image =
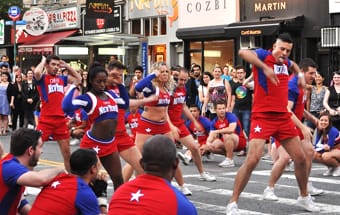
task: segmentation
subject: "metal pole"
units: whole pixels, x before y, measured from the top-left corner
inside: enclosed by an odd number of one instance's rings
[[[14,61],[14,65],[15,67],[17,63],[16,62],[16,54],[17,56],[16,49],[17,49],[16,46],[17,45],[16,42],[16,20],[13,20],[13,36],[14,34],[13,38],[14,36],[13,49]]]

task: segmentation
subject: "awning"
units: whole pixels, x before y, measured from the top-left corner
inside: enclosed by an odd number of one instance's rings
[[[259,21],[247,21],[234,23],[227,25],[224,29],[227,37],[237,37],[247,35],[272,35],[278,32],[300,30],[304,25],[304,15],[289,18],[281,19],[277,19],[270,17],[264,17]]]
[[[191,40],[210,39],[225,38],[225,34],[224,27],[225,29],[226,25],[219,25],[215,26],[211,25],[213,26],[200,27],[190,28],[181,28],[176,31],[176,37],[183,40]]]
[[[27,34],[23,32],[18,38],[17,43],[21,45],[18,45],[18,53],[21,54],[25,53],[38,54],[52,54],[54,45],[61,41],[62,40],[76,33],[79,30],[71,30],[67,31],[47,33],[39,36],[32,36]]]

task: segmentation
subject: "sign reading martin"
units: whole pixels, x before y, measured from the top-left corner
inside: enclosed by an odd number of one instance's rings
[[[122,29],[121,28],[122,24],[121,6],[114,6],[114,1],[110,0],[86,0],[86,10],[84,30],[84,34],[87,35],[105,33],[121,33]]]

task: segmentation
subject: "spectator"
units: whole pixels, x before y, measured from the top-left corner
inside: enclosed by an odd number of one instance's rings
[[[142,95],[137,93],[135,89],[135,85],[143,78],[143,73],[144,75],[143,68],[140,66],[138,66],[134,68],[134,75],[132,80],[130,84],[129,93],[130,98],[142,98]]]
[[[14,92],[10,93],[14,96],[14,100],[12,108],[12,129],[14,132],[17,128],[18,120],[19,118],[19,126],[21,129],[24,125],[24,103],[23,96],[22,91],[23,93],[22,84],[22,75],[20,72],[19,74],[15,76],[15,81],[12,88]]]
[[[95,151],[91,149],[78,149],[71,154],[70,159],[71,174],[63,173],[58,175],[48,184],[44,186],[44,187],[37,197],[29,214],[48,214],[52,215],[69,214],[87,214],[98,215],[100,214],[98,202],[95,194],[88,184],[95,181],[100,169],[100,166]]]
[[[199,100],[198,95],[198,87],[200,83],[201,71],[201,66],[197,64],[194,64],[191,69],[190,73],[191,73],[190,77],[186,84],[187,94],[186,103],[187,105],[194,104],[198,104]]]
[[[12,134],[10,144],[10,152],[6,157],[1,160],[0,167],[0,180],[4,182],[0,184],[1,191],[0,196],[0,214],[15,214],[20,213],[27,214],[30,208],[27,200],[23,199],[21,200],[26,186],[39,187],[47,184],[58,174],[65,171],[60,168],[54,168],[44,169],[38,172],[31,170],[37,165],[43,149],[42,150],[43,143],[40,132],[35,130],[23,128],[18,130],[17,130]]]
[[[10,114],[10,106],[14,105],[14,96],[12,96],[10,92],[12,92],[12,86],[10,76],[7,72],[2,72],[1,74],[0,87],[0,136],[6,135],[8,130],[8,118]]]
[[[199,101],[200,105],[198,107],[201,109],[204,103],[204,100],[208,93],[208,89],[207,87],[209,83],[213,78],[213,77],[210,72],[206,72],[208,71],[204,72],[200,81],[200,84],[198,88]],[[209,102],[208,101],[207,107],[205,111],[205,116],[209,118],[210,117],[210,113],[213,113],[214,111],[213,104]]]
[[[246,73],[243,66],[239,65],[235,67],[237,82],[236,81],[234,85],[231,84],[232,92],[232,111],[237,117],[240,121],[245,132],[248,138],[249,135],[250,125],[251,110],[252,104],[252,94],[253,92],[249,83],[249,79],[247,80],[245,79],[246,75]]]
[[[140,175],[136,179],[126,183],[119,189],[115,192],[110,202],[109,211],[108,215],[119,214],[130,215],[140,214],[144,214],[193,215],[198,214],[193,204],[186,199],[186,197],[171,185],[171,181],[174,176],[179,163],[176,157],[176,149],[172,140],[166,136],[160,135],[156,135],[147,140],[143,146],[141,164],[146,174]]]
[[[70,143],[71,146],[78,145],[80,142],[84,134],[88,129],[89,128],[88,117],[87,113],[82,109],[79,109],[75,111],[73,117],[70,119],[69,124],[69,130],[71,138]]]
[[[87,81],[88,72],[85,70],[80,70],[79,72],[81,75],[81,83],[79,87],[80,87],[80,90],[81,94],[85,94],[88,90]]]
[[[324,110],[323,101],[327,88],[327,87],[323,85],[324,78],[323,74],[319,73],[317,73],[315,79],[315,85],[310,85],[310,88],[307,95],[306,107],[307,111],[317,118],[319,118],[321,112]],[[312,128],[314,129],[315,125],[309,121],[307,121],[307,125]]]
[[[223,67],[223,75],[221,77],[226,80],[229,81],[233,78],[229,75],[229,67],[230,66],[226,65],[224,66]]]
[[[33,79],[33,72],[30,68],[27,72],[27,79],[22,84],[23,107],[24,111],[24,127],[26,128],[30,126],[31,128],[36,126],[34,119],[34,111],[35,107],[39,100],[39,95],[35,81]]]
[[[216,65],[213,72],[214,79],[209,82],[208,87],[208,93],[206,97],[205,98],[204,103],[202,109],[202,113],[200,114],[204,115],[205,114],[204,110],[205,111],[209,102],[213,104],[214,105],[220,100],[222,100],[226,105],[226,111],[231,111],[231,88],[229,82],[221,78],[222,73],[222,69],[220,66]],[[212,119],[216,117],[216,113],[211,113],[210,117],[208,118]]]
[[[332,125],[338,129],[339,131],[340,127],[340,71],[336,71],[333,75],[333,85],[328,88],[325,93],[325,95],[323,101],[323,105],[325,109],[329,112],[332,117]]]

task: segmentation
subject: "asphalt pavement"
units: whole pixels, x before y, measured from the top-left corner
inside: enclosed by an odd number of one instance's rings
[[[245,157],[235,157],[234,161],[236,166],[232,168],[221,168],[216,165],[225,158],[216,154],[211,161],[204,161],[203,165],[206,171],[217,177],[217,182],[210,182],[200,181],[197,169],[193,163],[186,166],[181,163],[181,166],[186,186],[193,192],[192,196],[187,197],[196,206],[199,215],[212,215],[225,214],[226,205],[232,193],[234,179],[238,169],[244,161]],[[298,190],[296,180],[293,172],[285,172],[278,182],[275,188],[275,192],[279,199],[278,201],[274,202],[262,200],[262,195],[268,181],[272,166],[272,162],[267,160],[262,160],[252,175],[250,180],[241,196],[238,204],[242,214],[305,214],[312,214],[295,205],[298,194]],[[340,177],[324,176],[321,174],[328,169],[320,164],[314,162],[310,179],[314,186],[325,191],[322,195],[313,197],[318,206],[323,210],[319,213],[314,214],[340,214]],[[47,142],[44,146],[44,150],[39,164],[36,168],[37,170],[58,165],[62,165],[62,159],[57,142]],[[33,188],[29,188],[27,198],[33,202],[40,189]],[[9,142],[10,136],[1,136],[0,140],[3,144],[6,151],[9,151]],[[109,199],[112,195],[113,189],[111,181],[108,188]],[[78,146],[71,146],[72,150],[76,150]],[[173,185],[178,186],[174,180]]]

